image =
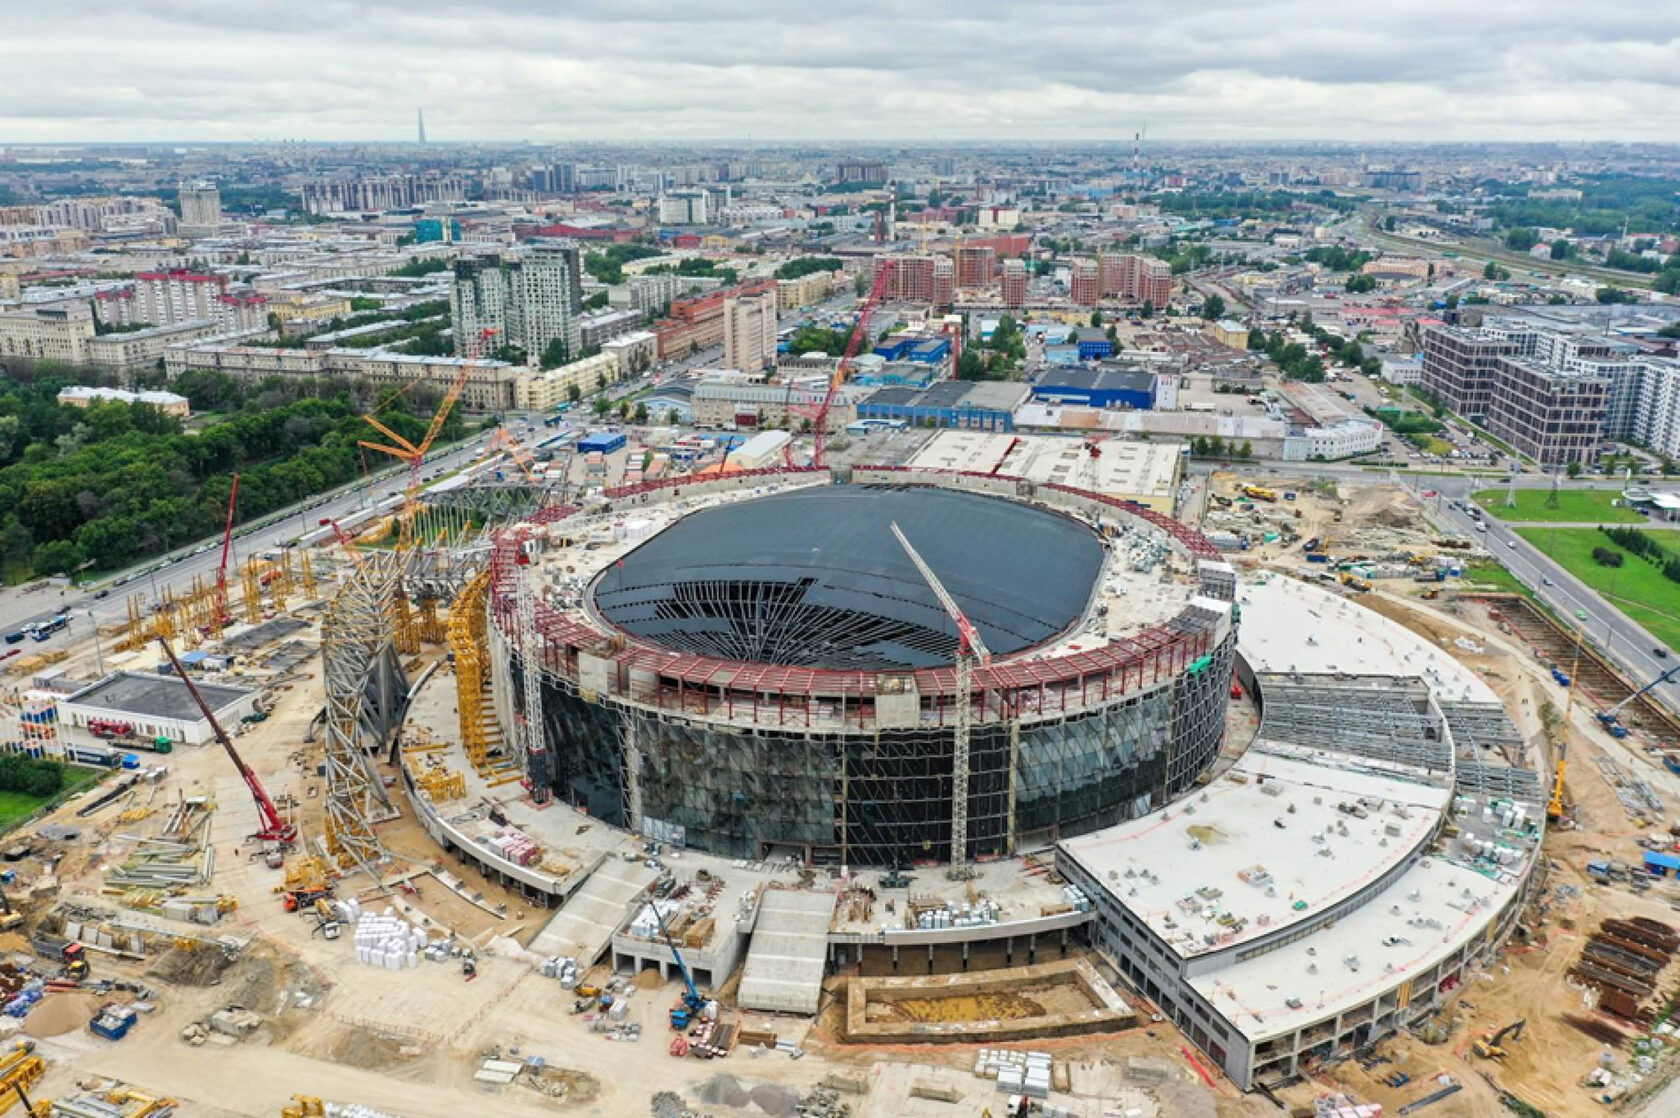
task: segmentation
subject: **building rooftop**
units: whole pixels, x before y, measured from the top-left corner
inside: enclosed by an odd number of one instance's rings
[[[1273,576],[1240,586],[1238,600],[1243,612],[1241,653],[1256,672],[1318,674],[1420,676],[1440,698],[1457,701],[1498,702],[1490,686],[1460,661],[1416,634],[1338,594],[1295,579]]]
[[[64,703],[142,718],[165,719],[184,722],[198,722],[202,715],[183,681],[172,676],[123,672],[112,675],[69,696]],[[252,693],[252,688],[195,681],[198,690],[212,710],[218,714],[233,706]]]
[[[1063,849],[1119,892],[1129,907],[1181,957],[1188,958],[1265,937],[1296,923],[1318,919],[1338,901],[1383,875],[1429,837],[1451,793],[1447,788],[1373,773],[1350,761],[1338,767],[1253,751],[1237,766],[1194,798],[1126,824],[1064,842]]]
[[[1113,439],[1100,443],[1099,453],[1093,456],[1082,439],[1052,436],[1027,436],[949,429],[936,435],[910,460],[910,467],[945,469],[1023,477],[1035,482],[1063,484],[1131,499],[1169,500],[1174,492],[1184,445],[1157,441],[1141,442]]]

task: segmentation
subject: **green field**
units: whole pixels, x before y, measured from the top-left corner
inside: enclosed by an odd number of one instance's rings
[[[44,805],[49,800],[24,793],[0,790],[0,834],[9,831]],[[93,770],[68,765],[64,767],[64,786],[57,798],[97,780],[101,773]]]
[[[1532,597],[1532,592],[1519,580],[1505,568],[1496,562],[1474,563],[1465,568],[1464,581],[1493,587],[1497,590]]]
[[[1655,567],[1645,560],[1614,547],[1605,535],[1593,529],[1524,528],[1518,530],[1520,535],[1599,593],[1670,648],[1680,648],[1680,583],[1671,582]],[[1622,552],[1625,558],[1622,568],[1600,566],[1591,556],[1595,546]]]
[[[1612,505],[1612,501],[1619,500],[1619,493],[1610,490],[1562,489],[1558,492],[1558,508],[1547,508],[1550,491],[1541,489],[1518,489],[1515,494],[1516,504],[1514,508],[1505,508],[1506,491],[1490,489],[1476,492],[1473,496],[1475,503],[1493,516],[1508,522],[1556,522],[1596,524],[1642,523],[1646,518],[1629,508]]]

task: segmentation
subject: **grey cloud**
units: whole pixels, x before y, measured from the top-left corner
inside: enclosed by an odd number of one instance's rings
[[[681,4],[643,0],[370,0],[206,5],[192,0],[61,0],[9,15],[0,139],[219,139],[282,135],[327,139],[406,138],[418,104],[436,138],[639,139],[706,137],[1102,138],[1129,134],[1142,119],[1162,137],[1474,139],[1571,137],[1668,139],[1680,92],[1680,9],[1615,0],[1586,7],[1559,0],[1389,0],[1353,5],[1337,0],[1209,0],[1185,6],[1069,0],[1032,5],[992,0],[750,2],[726,0]]]

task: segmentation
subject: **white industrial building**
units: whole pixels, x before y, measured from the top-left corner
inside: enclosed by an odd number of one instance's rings
[[[120,671],[74,693],[58,703],[59,720],[73,727],[86,727],[91,719],[116,720],[131,723],[137,736],[150,739],[166,736],[171,742],[198,745],[213,741],[215,732],[194,701],[185,683],[174,676]],[[228,729],[255,711],[259,690],[235,685],[194,681],[222,728]]]
[[[1186,446],[1181,443],[1111,439],[1095,444],[1095,454],[1086,438],[1039,435],[1022,436],[974,430],[945,430],[936,435],[907,463],[911,468],[945,470],[1022,478],[1040,484],[1063,484],[1131,501],[1171,516],[1181,476]]]

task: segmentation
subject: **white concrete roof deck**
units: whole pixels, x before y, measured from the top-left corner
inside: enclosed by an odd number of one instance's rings
[[[1239,584],[1238,599],[1243,613],[1239,652],[1257,672],[1420,676],[1439,700],[1498,702],[1498,697],[1476,673],[1427,639],[1335,592],[1288,577],[1275,575]]]
[[[1184,959],[1265,937],[1298,922],[1319,918],[1325,910],[1377,880],[1430,837],[1450,799],[1450,789],[1415,780],[1383,775],[1349,759],[1334,765],[1328,757],[1316,764],[1252,750],[1231,772],[1191,798],[1134,821],[1064,842],[1061,848],[1113,889],[1127,906]],[[1338,804],[1357,805],[1364,800],[1365,819],[1342,811]],[[1265,872],[1254,885],[1242,878],[1257,867]]]
[[[1425,857],[1380,894],[1330,928],[1277,949],[1191,979],[1190,984],[1246,1036],[1255,1043],[1321,1021],[1344,1009],[1358,1006],[1427,969],[1481,933],[1492,915],[1519,885],[1508,872],[1501,881],[1444,859]],[[1345,960],[1357,955],[1357,971]],[[1300,999],[1300,1008],[1288,1006],[1288,999]]]

